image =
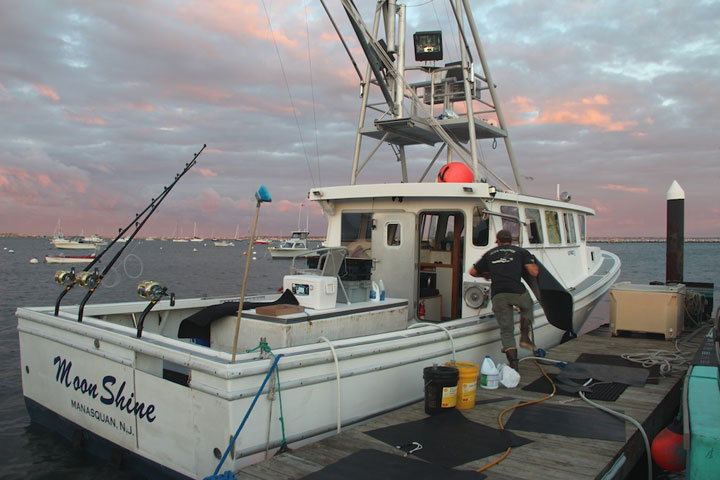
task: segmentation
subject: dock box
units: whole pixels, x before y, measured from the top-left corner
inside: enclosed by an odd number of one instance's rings
[[[333,276],[305,275],[285,275],[283,282],[283,290],[290,290],[298,300],[299,304],[307,308],[316,309],[329,309],[335,307],[337,299],[337,278]]]
[[[666,286],[662,285],[649,285],[622,283],[614,285],[610,288],[611,307],[610,312],[610,330],[612,335],[617,335],[617,331],[627,331],[664,334],[665,339],[677,338],[684,327],[685,285]]]

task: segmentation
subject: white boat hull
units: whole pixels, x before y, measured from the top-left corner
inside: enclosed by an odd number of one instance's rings
[[[304,257],[312,250],[308,249],[284,249],[280,247],[269,247],[268,250],[272,258],[285,258]]]
[[[52,308],[18,309],[23,388],[30,412],[44,418],[57,416],[139,457],[190,478],[202,478],[211,474],[217,465],[216,451],[223,452],[240,424],[271,365],[272,359],[259,359],[257,353],[241,354],[233,365],[229,354],[160,335],[148,327],[141,339],[136,338],[129,311],[140,312],[144,303],[87,306],[83,323],[77,323],[75,307],[62,308],[59,318],[52,315]],[[282,400],[286,440],[291,444],[336,431],[339,412],[343,427],[423,399],[422,368],[454,359],[479,364],[486,354],[502,362],[498,327],[491,314],[368,336],[332,341],[339,363],[341,392],[338,404],[335,366],[331,349],[323,342],[274,350],[284,356],[279,362]],[[282,441],[277,394],[271,402],[265,393],[259,399],[222,470],[235,470],[260,459],[266,448],[277,448]],[[575,323],[577,330],[619,274],[619,261],[613,255],[605,253],[606,268],[581,291],[575,291]],[[161,301],[152,315],[159,315],[165,328],[175,329],[178,319],[172,316],[190,314],[218,300],[180,300],[174,309]],[[537,303],[534,336],[539,347],[547,348],[560,342],[564,332],[549,325]],[[163,370],[184,370],[188,382],[182,385],[163,378]]]
[[[70,264],[89,263],[93,261],[95,257],[93,256],[56,256],[46,255],[45,258],[45,263],[52,264]]]

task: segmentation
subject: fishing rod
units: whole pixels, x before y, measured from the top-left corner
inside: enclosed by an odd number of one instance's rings
[[[66,286],[56,301],[55,310],[55,316],[58,316],[61,299],[77,284],[90,289],[83,300],[80,308],[78,321],[82,321],[82,312],[85,304],[104,277],[139,231],[182,177],[195,165],[197,159],[206,147],[204,143],[199,152],[195,153],[193,158],[180,173],[175,175],[173,182],[168,186],[164,187],[162,192],[157,198],[151,199],[150,204],[131,221],[124,229],[120,230],[118,234],[82,272],[76,276],[73,269],[69,272],[56,272],[55,281]],[[109,250],[115,244],[131,229],[135,224],[135,229],[122,247],[111,260],[101,274],[97,274],[97,269],[93,272],[89,271]]]

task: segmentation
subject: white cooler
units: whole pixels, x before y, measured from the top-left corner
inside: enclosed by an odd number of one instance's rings
[[[306,308],[317,309],[329,309],[335,307],[337,298],[337,278],[329,276],[307,275],[286,275],[283,280],[283,290],[290,290],[295,296],[300,304]]]

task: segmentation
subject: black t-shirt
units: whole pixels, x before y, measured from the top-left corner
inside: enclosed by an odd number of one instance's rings
[[[521,281],[523,265],[536,263],[534,257],[526,250],[520,247],[513,245],[501,245],[493,248],[485,253],[481,259],[474,266],[476,271],[481,274],[485,272],[490,272],[491,282],[491,295],[494,296],[499,293],[524,293],[526,290]]]

